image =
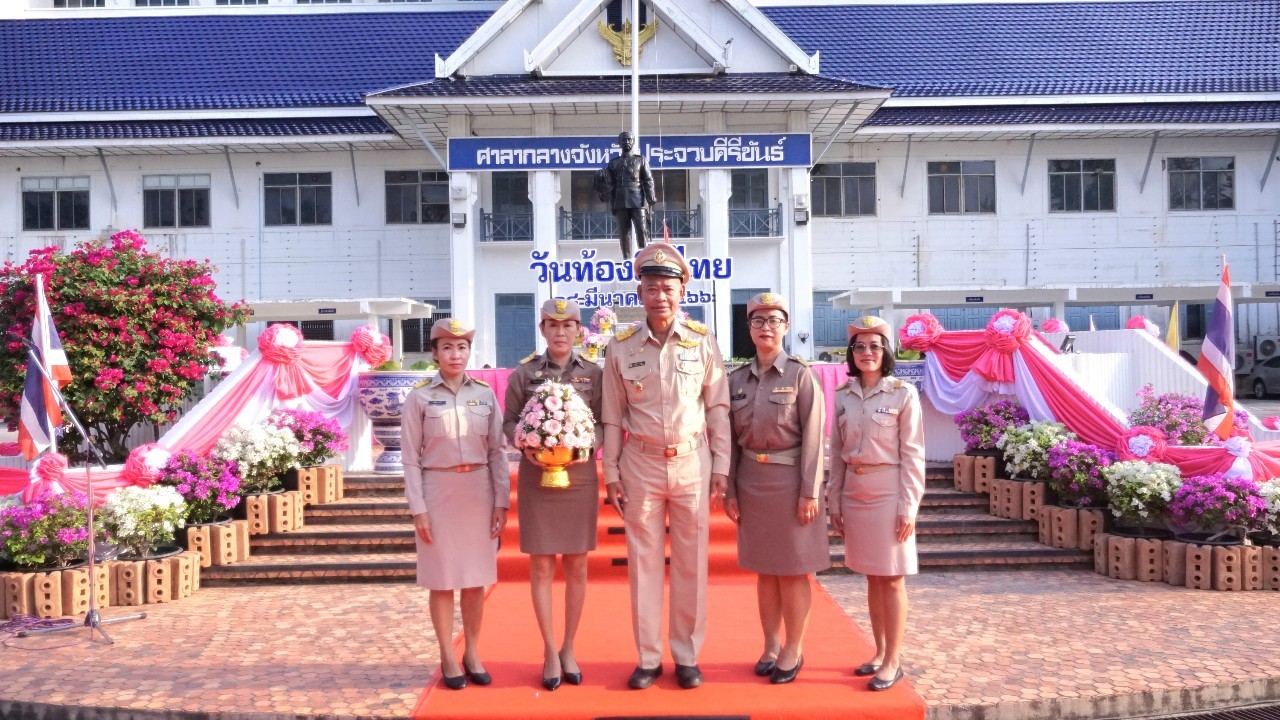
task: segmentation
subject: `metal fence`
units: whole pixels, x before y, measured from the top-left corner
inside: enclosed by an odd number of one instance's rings
[[[778,237],[782,235],[781,228],[782,204],[772,209],[765,208],[755,209],[730,209],[729,214],[729,237]]]
[[[587,211],[573,212],[561,207],[559,214],[559,238],[567,240],[588,240],[616,238],[618,233],[616,220],[610,211]],[[650,236],[655,239],[663,237],[664,221],[671,238],[696,238],[702,236],[701,219],[701,205],[688,210],[661,210],[650,213]]]
[[[487,213],[481,208],[481,242],[531,242],[533,238],[533,213]]]

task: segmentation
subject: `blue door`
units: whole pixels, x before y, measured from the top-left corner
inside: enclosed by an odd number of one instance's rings
[[[1068,306],[1066,310],[1066,315],[1064,319],[1069,327],[1074,330],[1088,330],[1090,326],[1090,317],[1092,317],[1094,328],[1098,330],[1111,330],[1124,328],[1120,320],[1120,308],[1116,306]]]
[[[977,306],[971,307],[934,308],[929,310],[939,321],[946,330],[954,331],[959,330],[980,330],[985,328],[990,319],[1000,308],[992,306]]]
[[[534,351],[536,344],[536,328],[533,294],[497,294],[495,298],[496,310],[497,366],[501,368],[515,368],[520,360]]]

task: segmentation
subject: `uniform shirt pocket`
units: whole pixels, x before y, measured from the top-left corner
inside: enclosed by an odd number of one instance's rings
[[[874,429],[876,436],[883,437],[896,437],[899,420],[899,415],[880,412],[872,412],[871,417],[874,424]]]
[[[651,394],[660,391],[658,387],[653,387],[657,382],[656,377],[651,377],[653,371],[646,363],[635,367],[629,367],[621,369],[620,373],[625,385],[627,396],[630,401],[640,401],[646,397],[646,392]]]
[[[700,394],[705,372],[704,363],[692,361],[680,361],[677,365],[676,380],[679,393],[683,396],[696,396]]]
[[[771,406],[775,409],[774,418],[777,424],[781,424],[790,425],[796,422],[796,402],[797,398],[795,393],[772,393],[769,398]]]
[[[423,414],[423,424],[424,434],[427,438],[440,437],[449,437],[451,433],[452,419],[454,412],[453,408],[444,406],[428,407]]]
[[[734,436],[741,436],[753,423],[753,398],[746,396],[742,397],[731,397],[730,406],[730,415]]]
[[[468,431],[473,435],[485,435],[489,432],[490,416],[492,412],[492,407],[488,405],[472,405],[467,408]]]

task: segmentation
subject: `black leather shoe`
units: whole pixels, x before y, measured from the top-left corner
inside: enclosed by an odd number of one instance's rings
[[[803,656],[800,656],[794,666],[788,671],[776,666],[771,675],[770,680],[770,684],[786,684],[792,682],[797,676],[804,663]]]
[[[676,664],[676,676],[679,686],[683,689],[691,689],[699,687],[704,679],[698,666],[687,666]]]
[[[776,666],[776,660],[760,660],[755,665],[753,669],[754,674],[761,677],[771,676]]]
[[[479,686],[487,686],[491,684],[492,680],[490,674],[487,672],[474,672],[467,668],[464,662],[463,667],[465,673],[465,677],[471,682]]]
[[[869,688],[873,691],[882,691],[887,690],[894,686],[903,676],[903,671],[900,666],[895,675],[889,680],[882,680],[873,677],[869,684]]]
[[[583,681],[583,677],[581,672],[573,673],[567,672],[563,673],[564,681],[571,685],[581,685]]]
[[[542,686],[549,691],[554,691],[560,687],[561,683],[561,677],[557,676],[548,678],[544,677],[542,680]]]
[[[445,687],[452,690],[459,690],[464,689],[467,685],[467,678],[466,674],[452,677],[442,674],[442,682]]]
[[[655,668],[647,669],[637,666],[631,675],[628,681],[628,686],[633,689],[645,689],[651,686],[657,678],[661,676],[663,672],[662,666],[660,665]]]
[[[878,672],[880,665],[868,662],[861,665],[854,669],[853,674],[856,676],[862,677],[871,676]]]

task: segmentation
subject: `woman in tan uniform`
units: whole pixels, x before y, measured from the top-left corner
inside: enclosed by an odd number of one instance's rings
[[[533,606],[544,643],[543,688],[554,691],[561,685],[561,678],[573,685],[582,684],[582,674],[575,657],[574,640],[583,610],[587,578],[587,552],[596,548],[600,483],[594,458],[568,468],[570,487],[563,489],[541,488],[541,467],[526,455],[519,462],[517,492],[521,551],[530,555],[530,583]],[[573,301],[554,298],[542,304],[539,330],[547,342],[547,353],[530,355],[513,371],[505,394],[503,430],[514,447],[515,431],[526,402],[544,382],[553,381],[571,385],[594,414],[597,447],[603,439],[601,404],[602,369],[572,351],[581,326],[581,308]],[[565,579],[565,626],[563,643],[556,649],[552,613],[552,583],[555,573],[557,555],[562,556]]]
[[[418,584],[429,589],[431,621],[439,643],[443,684],[450,689],[463,689],[469,682],[487,686],[491,681],[478,656],[478,638],[482,622],[485,586],[495,583],[497,539],[505,527],[509,496],[509,472],[504,447],[501,417],[493,390],[486,384],[465,375],[475,331],[452,319],[435,323],[430,334],[433,355],[440,367],[438,375],[415,389],[407,396],[402,413],[402,439],[405,488],[416,530]],[[454,590],[459,590],[465,647],[460,663],[453,649]]]
[[[738,525],[739,566],[758,573],[757,594],[765,648],[753,671],[776,685],[792,682],[803,665],[802,644],[811,608],[810,574],[831,566],[822,495],[824,403],[819,382],[803,361],[788,356],[781,345],[789,327],[786,301],[776,293],[762,293],[749,300],[747,310],[751,337],[756,349],[756,359],[729,374],[730,408],[733,438],[725,513]],[[786,644],[780,641],[782,626],[786,629]]]
[[[915,518],[926,487],[922,419],[918,395],[913,386],[893,377],[894,357],[889,326],[883,319],[863,316],[849,326],[848,364],[850,380],[836,390],[831,437],[830,482],[827,495],[833,527],[845,537],[845,564],[849,569],[867,576],[869,613],[877,650],[875,656],[854,671],[855,675],[871,677],[871,690],[887,690],[901,678],[900,649],[908,613],[904,576],[918,571],[914,532]]]

